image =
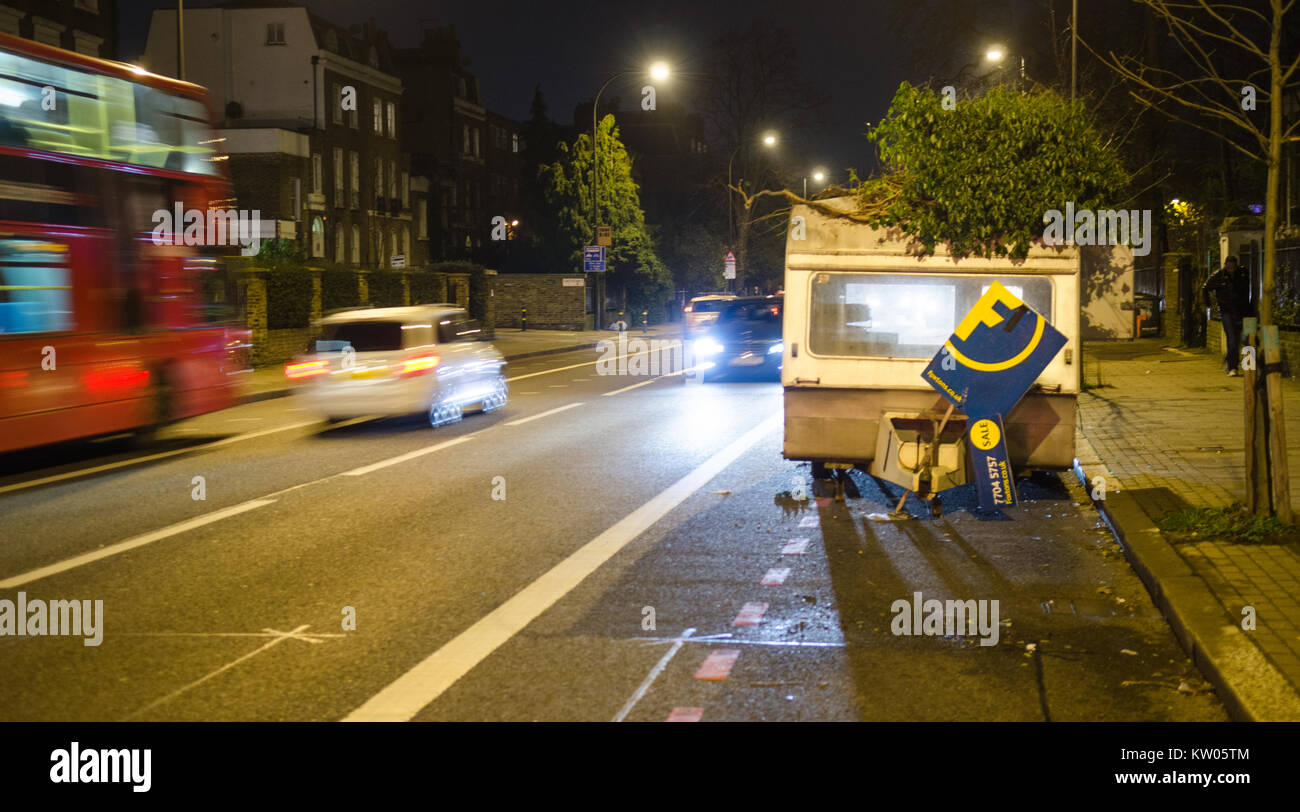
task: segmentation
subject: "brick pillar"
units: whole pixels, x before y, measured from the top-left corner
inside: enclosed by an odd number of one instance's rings
[[[1180,267],[1185,259],[1190,259],[1191,255],[1179,252],[1167,252],[1162,257],[1164,285],[1164,311],[1162,315],[1162,327],[1164,336],[1178,343],[1183,343],[1183,322],[1182,315],[1184,306],[1192,306],[1190,302],[1182,302],[1180,285],[1182,281]]]
[[[322,288],[321,271],[317,269],[312,269],[312,280],[311,309],[310,318],[314,322],[320,319],[322,315]]]
[[[367,277],[368,271],[358,270],[356,275],[358,287],[358,299],[360,305],[369,305],[369,300],[368,280]]]
[[[242,274],[240,282],[244,287],[245,323],[251,334],[252,347],[251,354],[254,365],[262,364],[267,354],[268,343],[266,282],[261,272],[254,270],[247,270]]]
[[[403,272],[401,276],[402,292],[402,301],[404,306],[409,306],[411,302],[410,283],[409,274]]]

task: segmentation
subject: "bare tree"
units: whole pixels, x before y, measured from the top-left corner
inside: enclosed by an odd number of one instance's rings
[[[1109,53],[1100,59],[1129,83],[1133,99],[1181,124],[1215,135],[1231,150],[1266,166],[1263,267],[1259,312],[1261,326],[1272,326],[1279,216],[1279,191],[1284,143],[1300,141],[1300,117],[1284,125],[1284,96],[1299,78],[1300,52],[1282,57],[1282,39],[1288,16],[1298,0],[1260,0],[1253,5],[1205,0],[1134,0],[1167,25],[1169,36],[1189,68],[1186,76],[1134,56]],[[1257,440],[1268,449],[1273,472],[1273,509],[1285,522],[1291,519],[1280,383],[1273,372],[1266,376],[1270,416],[1267,443],[1262,435]]]
[[[776,163],[760,143],[761,134],[768,129],[778,131],[785,142],[815,125],[826,102],[826,94],[800,77],[798,52],[789,30],[768,19],[756,19],[745,26],[726,33],[712,42],[706,66],[707,81],[701,95],[700,108],[710,128],[713,142],[722,148],[718,155],[726,157],[733,185],[743,189],[761,189],[776,179]],[[741,287],[748,268],[752,205],[734,206],[736,220],[737,286]]]

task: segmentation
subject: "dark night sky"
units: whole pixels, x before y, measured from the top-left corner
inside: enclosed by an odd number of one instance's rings
[[[710,39],[733,26],[761,16],[784,22],[797,39],[804,78],[818,83],[829,96],[825,126],[786,140],[781,152],[790,166],[825,166],[836,180],[844,180],[844,168],[870,169],[871,145],[863,138],[864,122],[879,120],[900,80],[925,80],[907,73],[912,49],[926,47],[893,34],[887,16],[899,0],[660,0],[656,2],[557,0],[490,0],[486,2],[427,0],[306,0],[302,3],[320,16],[342,24],[359,23],[372,15],[394,46],[416,45],[423,27],[454,22],[480,84],[485,106],[516,119],[526,118],[535,83],[540,82],[554,120],[570,123],[574,104],[590,97],[609,74],[661,58],[680,70],[698,70]],[[121,0],[119,28],[121,58],[131,62],[143,51],[151,9],[174,7],[174,0]],[[638,100],[635,87],[623,86],[624,107]],[[673,86],[659,89],[661,102],[672,97]],[[212,5],[204,0],[192,0],[186,7]],[[605,92],[616,96],[617,83]]]

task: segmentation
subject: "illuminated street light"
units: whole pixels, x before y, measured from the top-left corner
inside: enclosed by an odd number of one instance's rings
[[[1006,54],[1001,46],[992,46],[986,52],[985,57],[988,61],[995,62],[1000,62]]]
[[[763,135],[762,140],[763,144],[770,147],[776,145],[778,139],[775,132],[769,131]]]
[[[652,65],[650,71],[651,77],[656,80],[663,80],[668,78],[670,72],[667,64],[663,62],[657,62]]]

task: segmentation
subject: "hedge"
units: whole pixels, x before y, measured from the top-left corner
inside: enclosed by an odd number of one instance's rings
[[[354,271],[326,269],[321,272],[321,306],[323,314],[334,310],[350,307],[355,307],[360,305],[357,275]]]
[[[266,272],[267,316],[267,329],[299,328],[309,326],[311,314],[312,279],[310,271],[290,269],[282,269]]]
[[[411,304],[427,304],[444,302],[446,298],[444,277],[430,272],[413,271],[408,273],[410,289]]]
[[[389,272],[374,272],[367,276],[369,295],[369,305],[376,307],[394,307],[403,305],[403,290],[401,274]]]

